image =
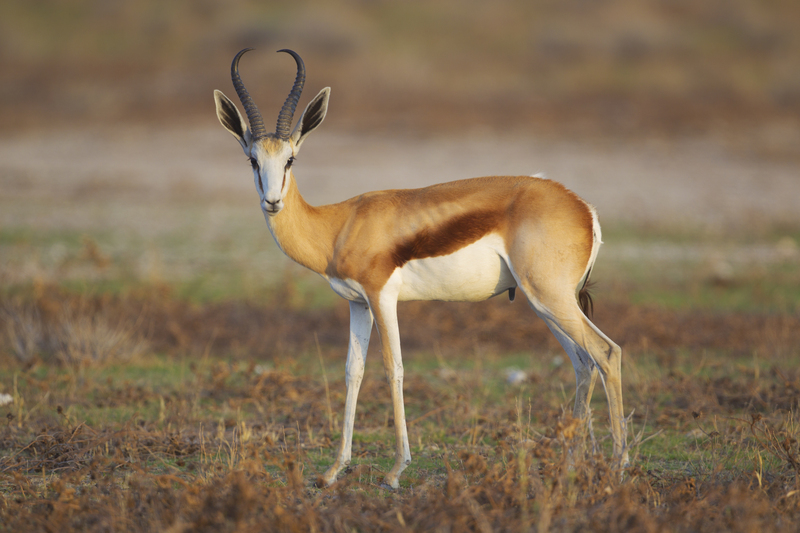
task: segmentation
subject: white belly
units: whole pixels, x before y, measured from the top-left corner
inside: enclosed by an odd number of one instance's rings
[[[516,283],[507,265],[504,243],[500,236],[491,234],[449,255],[412,260],[394,272],[387,284],[398,288],[398,300],[482,301],[516,286]]]

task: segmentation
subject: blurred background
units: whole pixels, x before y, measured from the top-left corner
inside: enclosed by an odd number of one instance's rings
[[[296,170],[301,191],[311,203],[332,203],[371,189],[418,186],[484,174],[544,174],[562,182],[598,207],[608,243],[601,257],[606,278],[629,284],[640,273],[642,294],[653,295],[653,275],[682,289],[692,280],[763,279],[796,271],[800,236],[800,4],[795,0],[572,0],[426,1],[350,0],[248,1],[5,0],[0,7],[0,279],[9,288],[37,280],[147,280],[185,283],[194,295],[258,294],[252,289],[280,278],[289,267],[265,230],[249,172],[236,143],[218,126],[211,93],[218,88],[235,98],[229,75],[231,58],[243,47],[257,48],[241,61],[242,76],[268,122],[276,115],[295,77],[294,62],[276,49],[292,48],[303,56],[309,73],[300,109],[325,85],[334,90],[325,124],[306,145]],[[87,241],[108,258],[105,269],[81,269]],[[762,300],[795,301],[775,287]]]
[[[800,5],[794,0],[753,1],[749,0],[614,0],[591,2],[583,0],[421,1],[343,0],[279,2],[270,1],[154,0],[6,0],[0,8],[0,60],[2,108],[0,123],[5,133],[20,127],[85,122],[207,120],[212,88],[231,91],[228,70],[232,55],[245,46],[259,49],[243,61],[242,74],[263,107],[277,106],[292,83],[293,62],[272,52],[285,46],[299,51],[308,65],[309,93],[329,84],[334,90],[335,112],[328,119],[352,127],[398,131],[457,131],[463,128],[524,131],[538,134],[659,135],[716,134],[749,148],[797,156],[800,109]]]

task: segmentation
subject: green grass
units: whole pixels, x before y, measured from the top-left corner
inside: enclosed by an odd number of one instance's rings
[[[16,379],[16,394],[24,400],[24,406],[43,405],[15,423],[26,425],[47,410],[51,418],[56,405],[63,408],[62,420],[73,425],[83,423],[93,428],[116,427],[139,420],[156,429],[207,426],[227,420],[252,426],[274,420],[291,427],[299,423],[284,414],[265,418],[256,403],[244,401],[255,378],[248,366],[213,357],[197,360],[152,355],[124,364],[112,364],[73,369],[38,365],[29,371],[14,370],[2,383],[4,389],[11,390]],[[443,471],[442,459],[425,451],[428,447],[464,449],[476,446],[496,447],[498,438],[483,431],[476,440],[470,434],[470,428],[498,422],[500,413],[513,411],[518,402],[522,407],[521,417],[533,432],[545,431],[550,417],[527,411],[531,401],[541,411],[541,395],[552,410],[569,409],[569,399],[560,394],[561,383],[572,394],[571,371],[564,369],[552,383],[509,387],[503,380],[503,370],[520,364],[520,356],[496,357],[477,368],[474,364],[449,363],[459,379],[439,379],[425,356],[410,358],[406,365],[406,376],[434,395],[425,400],[408,395],[407,417],[409,421],[442,407],[443,418],[427,418],[410,426],[412,444],[421,456],[409,469]],[[742,462],[753,458],[751,453],[741,460],[722,443],[716,451],[709,445],[715,440],[692,431],[698,427],[710,435],[714,429],[712,420],[683,421],[674,430],[654,422],[659,413],[651,413],[644,428],[635,422],[633,430],[653,437],[637,450],[647,463],[662,468],[681,463],[683,468],[695,468],[691,464],[708,465],[720,449],[728,456],[726,465],[743,467]],[[753,366],[753,359],[730,360],[724,353],[705,355],[700,370],[691,364],[690,353],[671,368],[660,368],[644,359],[636,362],[636,375],[648,377],[641,383],[635,376],[626,383],[629,391],[628,404],[636,406],[639,390],[658,388],[658,394],[650,398],[654,405],[671,405],[676,395],[663,386],[672,372],[683,372],[699,385],[728,374],[730,368]],[[382,398],[362,394],[358,411],[367,419],[357,419],[354,448],[384,469],[391,464],[393,429],[384,422],[390,411],[387,392]],[[343,365],[339,362],[325,365],[334,399],[334,413],[340,413],[343,396]],[[595,411],[595,429],[607,449],[606,408],[600,385],[592,404]],[[314,355],[301,356],[297,366],[308,372],[295,378],[316,383],[315,389],[321,389],[321,369]],[[322,471],[331,460],[334,445],[320,447],[320,455],[310,455],[312,470]],[[372,361],[366,378],[379,393],[383,387],[378,360]],[[327,434],[334,444],[340,434],[338,425],[331,430],[327,421],[310,433]],[[737,417],[746,420],[747,412],[717,419],[717,425],[735,426]],[[467,406],[470,414],[459,414],[457,406]],[[307,429],[300,423],[301,436],[308,441]],[[443,405],[429,403],[437,398],[446,398]],[[48,385],[44,394],[42,384]]]

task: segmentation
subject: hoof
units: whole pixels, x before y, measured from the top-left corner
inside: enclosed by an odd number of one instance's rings
[[[389,477],[387,474],[381,481],[380,486],[385,489],[393,491],[399,489],[399,479],[395,477],[393,482],[389,481]]]

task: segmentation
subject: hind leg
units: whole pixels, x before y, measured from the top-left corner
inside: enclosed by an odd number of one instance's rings
[[[577,418],[584,419],[588,416],[588,405],[598,373],[604,386],[609,406],[611,431],[614,443],[614,454],[624,465],[628,463],[628,454],[626,444],[626,431],[622,400],[621,377],[621,349],[598,329],[582,312],[574,296],[574,290],[566,286],[560,291],[537,290],[533,284],[523,279],[520,284],[532,308],[545,322],[569,356],[575,369],[577,386],[574,414]]]
[[[570,356],[576,376],[576,397],[573,412],[574,417],[580,419],[586,419],[589,414],[589,407],[594,389],[596,380],[599,373],[596,365],[591,362],[587,365],[582,362],[587,358],[579,358]]]

